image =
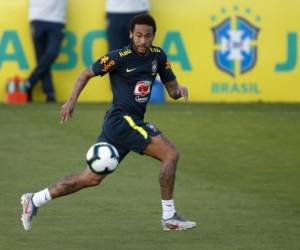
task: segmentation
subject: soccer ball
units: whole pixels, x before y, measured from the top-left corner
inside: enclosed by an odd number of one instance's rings
[[[90,147],[86,155],[86,161],[91,170],[95,173],[100,174],[109,174],[115,171],[117,167],[119,158],[119,155],[117,149],[112,145],[108,143],[104,142],[100,142],[95,144]]]

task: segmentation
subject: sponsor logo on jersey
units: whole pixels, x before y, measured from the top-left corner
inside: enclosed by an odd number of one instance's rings
[[[114,65],[115,65],[115,61],[114,60],[110,60],[110,58],[109,57],[105,55],[106,56],[102,56],[100,59],[100,64],[102,64],[103,65],[102,72],[108,72],[110,68]]]
[[[142,103],[147,102],[149,98],[149,96],[151,89],[151,81],[140,81],[136,83],[134,91],[135,99],[137,102]]]
[[[128,69],[127,67],[126,72],[128,73],[133,71],[137,69],[136,68]]]
[[[102,56],[100,59],[100,64],[105,64],[109,61],[109,57],[107,56]]]
[[[119,52],[120,57],[124,57],[132,53],[133,52],[129,49],[122,51]]]
[[[169,61],[166,61],[165,66],[165,68],[171,70],[171,65]]]
[[[159,53],[162,51],[158,48],[154,47],[150,47],[150,51],[153,52]]]
[[[108,72],[113,65],[115,65],[115,61],[113,60],[110,61],[103,65],[103,67],[102,71],[104,72]]]

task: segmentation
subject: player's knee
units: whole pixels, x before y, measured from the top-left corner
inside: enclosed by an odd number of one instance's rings
[[[172,156],[175,162],[176,161],[177,162],[180,158],[180,153],[176,148],[173,153],[173,156]]]
[[[100,175],[92,175],[94,176],[90,176],[90,177],[87,181],[87,186],[91,187],[96,186],[100,184],[104,177]]]
[[[178,150],[174,147],[175,148],[171,148],[170,151],[169,149],[165,156],[165,159],[163,160],[170,162],[177,162],[179,159],[180,158],[180,154]]]

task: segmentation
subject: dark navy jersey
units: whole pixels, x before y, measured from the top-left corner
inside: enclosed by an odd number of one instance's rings
[[[95,74],[102,76],[109,72],[113,95],[113,100],[112,105],[109,111],[111,114],[120,113],[125,113],[143,119],[147,104],[150,98],[153,83],[157,75],[159,75],[163,83],[174,80],[175,76],[167,59],[167,57],[163,50],[159,47],[151,46],[150,51],[145,55],[138,55],[134,50],[131,44],[121,49],[111,51],[103,56],[92,65],[92,69]]]

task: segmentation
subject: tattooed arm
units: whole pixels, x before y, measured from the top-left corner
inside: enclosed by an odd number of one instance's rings
[[[88,82],[90,78],[94,77],[95,75],[93,71],[91,69],[87,68],[81,73],[77,79],[71,95],[67,101],[61,108],[61,113],[60,111],[61,119],[61,124],[65,123],[66,122],[73,117],[72,116],[78,97]]]
[[[168,93],[170,97],[176,100],[177,99],[181,97],[183,97],[186,102],[188,99],[188,91],[186,87],[184,86],[179,85],[176,79],[165,83],[166,88]]]

